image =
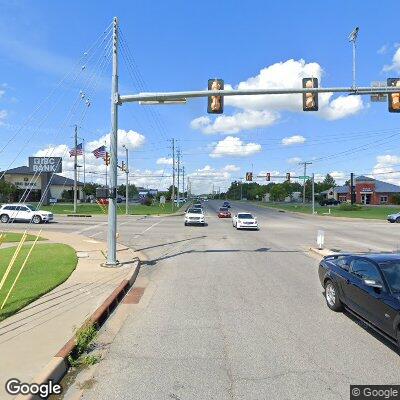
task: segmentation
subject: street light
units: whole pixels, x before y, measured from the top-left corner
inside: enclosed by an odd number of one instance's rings
[[[124,169],[126,176],[126,215],[128,215],[128,197],[129,191],[128,193],[129,179],[129,173],[128,154],[128,149],[124,143],[122,146],[125,150],[126,154],[126,163]]]

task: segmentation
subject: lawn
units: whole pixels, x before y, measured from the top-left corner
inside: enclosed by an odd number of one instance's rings
[[[74,249],[67,245],[61,244],[38,244],[34,248],[28,261],[7,302],[2,310],[0,310],[0,321],[8,317],[46,293],[53,289],[62,283],[68,278],[75,268],[77,263],[77,258]],[[6,282],[0,292],[0,307],[5,298],[30,248],[29,244],[23,246],[11,271],[6,280]],[[15,248],[0,249],[0,277],[3,277]]]
[[[383,206],[375,207],[362,207],[361,210],[353,211],[346,211],[340,210],[338,206],[333,206],[331,207],[327,206],[323,207],[318,205],[314,208],[318,215],[328,215],[329,208],[331,212],[330,215],[336,217],[348,217],[353,218],[374,219],[378,219],[385,220],[388,214],[392,214],[400,211],[400,207],[387,207]],[[302,213],[311,214],[312,210],[311,205],[307,205],[305,206],[301,205],[289,204],[273,204],[259,203],[260,206],[281,209],[288,211],[298,212]]]
[[[177,211],[176,206],[172,211],[171,202],[164,205],[166,206],[154,205],[149,206],[138,204],[130,204],[128,210],[130,215],[145,215],[168,214]],[[97,214],[107,214],[108,210],[108,206],[101,206],[97,204],[83,203],[85,204],[77,204],[77,213],[90,215]],[[41,209],[53,212],[55,214],[73,214],[73,203],[57,203],[53,205],[45,206],[41,207]],[[117,203],[117,213],[121,215],[125,213],[125,203]]]
[[[0,247],[2,243],[20,242],[22,235],[22,233],[6,232],[1,232],[1,226],[0,228]],[[35,235],[28,234],[26,238],[26,241],[32,241],[36,239]],[[43,240],[48,240],[40,236],[38,240],[42,241]]]

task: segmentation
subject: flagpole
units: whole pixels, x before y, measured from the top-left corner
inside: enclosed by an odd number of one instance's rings
[[[76,213],[77,213],[77,125],[75,125],[74,142],[74,188],[74,194],[73,198],[74,202],[73,212]]]
[[[85,156],[85,140],[83,137],[83,146],[82,144],[83,150],[83,188],[84,190],[85,189],[86,181],[86,175]],[[83,191],[83,198],[86,202],[86,195],[84,191],[83,189]]]

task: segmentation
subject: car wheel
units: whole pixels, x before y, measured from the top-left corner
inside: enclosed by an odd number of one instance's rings
[[[188,225],[185,221],[184,225],[187,226]]]
[[[395,222],[398,223],[400,223],[400,217],[397,217]]]
[[[327,280],[325,286],[325,296],[326,302],[329,308],[332,310],[337,312],[342,310],[343,306],[339,298],[337,288],[336,286],[331,280]]]
[[[0,219],[2,223],[7,223],[9,220],[9,216],[5,214],[1,215]]]
[[[35,215],[34,217],[33,215],[32,222],[35,224],[40,224],[42,221],[41,217],[39,215]]]

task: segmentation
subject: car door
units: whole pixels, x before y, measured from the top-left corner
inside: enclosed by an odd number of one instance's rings
[[[17,219],[26,221],[30,221],[31,219],[31,211],[28,207],[22,206],[18,206],[18,212]]]
[[[386,301],[389,294],[381,274],[377,266],[372,261],[361,258],[354,258],[350,265],[350,271],[354,278],[353,283],[350,287],[350,294],[353,301],[357,306],[359,314],[380,329],[385,332],[391,335],[393,334],[392,319],[394,317],[392,308],[387,305]],[[382,285],[381,289],[374,288],[365,284],[364,280],[371,280]]]

